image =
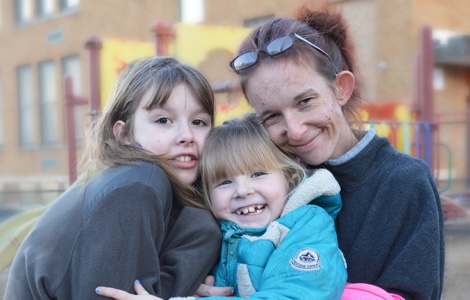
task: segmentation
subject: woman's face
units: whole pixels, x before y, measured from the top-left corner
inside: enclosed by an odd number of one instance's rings
[[[341,108],[349,98],[338,97],[333,87],[308,64],[301,65],[289,60],[274,60],[267,64],[259,65],[249,79],[246,86],[246,94],[247,98],[254,108],[256,113],[266,128],[274,142],[283,149],[296,155],[308,164],[315,165],[321,164],[327,160],[336,158],[347,152],[352,147],[351,142],[352,133],[342,112]]]
[[[151,94],[149,91],[143,96],[135,113],[134,118],[133,135],[134,141],[147,150],[166,159],[175,170],[176,175],[184,182],[191,185],[197,177],[200,158],[206,139],[211,128],[211,118],[202,105],[193,94],[191,90],[184,84],[179,84],[173,90],[169,98],[165,104],[161,106],[156,106],[149,110],[145,109],[146,104],[150,101]]]

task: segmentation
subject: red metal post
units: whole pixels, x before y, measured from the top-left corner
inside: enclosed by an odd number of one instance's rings
[[[75,96],[73,94],[73,82],[71,76],[65,76],[64,81],[64,89],[66,108],[66,134],[67,144],[68,158],[69,180],[70,186],[77,178],[77,168],[76,145],[75,122],[75,118],[74,109],[75,105],[88,104],[88,99],[83,97]]]
[[[466,151],[467,155],[466,160],[466,188],[470,190],[470,69],[466,68],[465,72],[466,82],[466,114],[465,118],[466,138]]]
[[[100,51],[102,47],[102,42],[100,38],[96,36],[92,36],[86,41],[85,48],[89,50],[89,78],[90,90],[89,95],[90,109],[90,113],[92,120],[93,125],[95,120],[99,114],[101,110],[101,96],[100,73]]]
[[[160,20],[159,19],[151,28],[154,33],[155,33],[156,41],[156,55],[159,56],[163,56],[168,55],[169,51],[169,45],[172,40],[175,36],[175,32],[174,31],[167,22]]]
[[[421,55],[419,50],[415,57],[415,60],[413,66],[413,80],[412,78],[413,86],[412,105],[411,109],[416,121],[422,121],[421,114],[422,105],[421,100],[422,100],[421,91],[420,86],[421,88],[421,78],[422,80],[421,71]]]
[[[434,59],[433,43],[432,38],[432,29],[428,26],[424,26],[421,31],[421,56],[422,62],[421,66],[422,70],[421,75],[422,76],[421,85],[422,106],[421,109],[423,117],[423,121],[432,122],[434,121],[434,108],[433,85]]]
[[[419,87],[420,93],[419,92],[420,99],[420,121],[423,121],[427,123],[431,126],[431,132],[429,136],[429,140],[425,143],[425,147],[428,147],[429,158],[428,162],[432,170],[434,170],[434,137],[435,133],[434,106],[433,83],[434,61],[434,56],[432,34],[432,28],[428,26],[424,26],[421,30],[420,35],[420,43],[421,47],[420,54],[420,73]]]

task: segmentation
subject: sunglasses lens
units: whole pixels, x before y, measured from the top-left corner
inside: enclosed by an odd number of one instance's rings
[[[235,58],[231,63],[232,68],[237,71],[239,71],[247,68],[251,66],[255,63],[256,63],[258,57],[258,53],[254,51],[250,52],[247,52]]]
[[[291,37],[290,36],[286,36],[286,37],[277,38],[266,45],[266,53],[271,56],[279,54],[285,51],[291,47],[292,47],[293,43],[293,41]]]

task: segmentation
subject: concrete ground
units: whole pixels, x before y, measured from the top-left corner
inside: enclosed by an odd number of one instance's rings
[[[445,280],[442,300],[460,300],[469,299],[470,291],[470,224],[467,224],[461,225],[446,226],[446,267],[444,280]]]

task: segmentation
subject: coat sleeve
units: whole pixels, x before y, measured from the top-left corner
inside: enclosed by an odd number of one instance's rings
[[[148,185],[141,183],[134,183],[114,190],[103,199],[86,222],[78,238],[66,277],[63,284],[71,285],[71,289],[63,288],[70,295],[63,295],[57,299],[101,299],[94,291],[96,287],[101,285],[113,287],[133,293],[133,281],[138,278],[151,294],[160,295],[161,277],[159,255],[165,234],[170,211],[171,193],[159,193]],[[162,199],[162,194],[166,195],[166,199]]]
[[[184,207],[164,241],[164,246],[160,255],[162,286],[161,298],[167,299],[171,296],[188,296],[193,295],[196,290],[203,281],[218,260],[220,256],[221,234],[219,226],[215,219],[209,211],[202,209],[191,207]]]

